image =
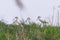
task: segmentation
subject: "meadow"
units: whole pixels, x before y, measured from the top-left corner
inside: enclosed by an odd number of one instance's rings
[[[28,24],[22,23],[19,25],[6,24],[4,22],[0,22],[0,40],[60,40],[60,27],[50,26],[51,25],[46,26],[46,25],[42,27],[40,27],[42,26],[35,23]]]

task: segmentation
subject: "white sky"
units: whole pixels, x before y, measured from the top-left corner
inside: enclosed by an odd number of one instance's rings
[[[24,8],[25,6],[24,10],[20,11],[22,10],[18,10],[20,9],[16,6],[15,0],[0,0],[0,19],[2,19],[2,18],[9,22],[11,22],[15,16],[18,16],[19,18],[23,17],[25,20],[27,17],[31,17],[32,19],[32,20],[37,18],[37,16],[42,16],[44,18],[49,17],[53,15],[53,6],[57,7],[55,6],[60,5],[60,0],[22,0],[23,4],[24,2]]]

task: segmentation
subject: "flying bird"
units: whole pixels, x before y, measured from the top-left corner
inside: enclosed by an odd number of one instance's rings
[[[16,0],[16,3],[18,7],[22,10],[23,8],[23,4],[21,0]]]

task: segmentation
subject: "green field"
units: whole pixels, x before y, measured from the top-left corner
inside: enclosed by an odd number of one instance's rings
[[[35,23],[29,24],[24,24],[24,23],[21,25],[22,24],[18,25],[11,25],[13,24],[8,25],[4,23],[0,23],[0,40],[60,40],[60,27],[47,26],[42,27],[39,25]]]

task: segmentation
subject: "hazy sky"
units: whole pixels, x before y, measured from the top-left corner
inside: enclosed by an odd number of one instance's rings
[[[18,7],[19,6],[16,6],[15,0],[0,0],[0,19],[2,19],[2,18],[6,20],[7,21],[11,22],[15,16],[18,16],[19,18],[23,17],[25,20],[27,17],[31,17],[32,19],[32,20],[37,18],[37,16],[41,16],[45,18],[45,17],[52,16],[53,12],[53,6],[57,7],[55,6],[60,5],[60,1],[58,0],[22,0],[23,3],[25,8],[23,8],[25,9],[21,11]]]

